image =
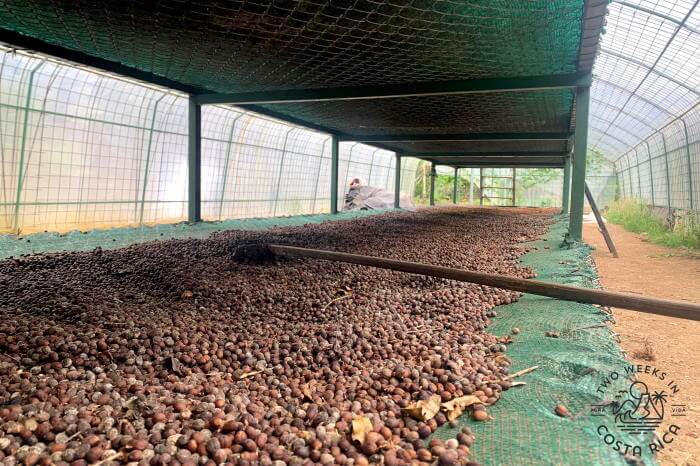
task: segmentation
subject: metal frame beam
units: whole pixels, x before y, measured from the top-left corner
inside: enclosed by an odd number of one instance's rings
[[[400,207],[400,200],[401,178],[401,159],[402,157],[400,153],[395,153],[395,175],[394,198],[394,208],[399,209]]]
[[[188,222],[201,222],[201,131],[202,127],[201,106],[197,104],[194,98],[190,95],[188,109]]]
[[[454,167],[454,174],[453,187],[452,200],[453,204],[457,204],[458,194],[458,172],[459,168],[458,167]]]
[[[515,92],[570,88],[591,85],[591,73],[574,73],[572,74],[521,77],[455,80],[412,83],[309,89],[295,89],[237,93],[219,93],[201,94],[197,98],[200,105],[216,104],[231,104],[235,105],[252,104],[275,104],[379,99],[497,92]]]
[[[436,169],[436,164],[433,162],[431,162],[430,175],[430,186],[429,205],[434,207],[435,203],[435,180],[437,176]]]
[[[441,134],[418,134],[396,135],[382,134],[384,135],[366,135],[362,136],[354,135],[340,135],[341,141],[351,141],[367,143],[384,142],[446,142],[497,141],[565,141],[571,138],[572,134],[568,132],[561,132],[557,133],[485,133]]]
[[[339,141],[336,135],[331,135],[331,162],[330,185],[330,210],[331,214],[338,214],[338,187],[339,151]]]
[[[565,159],[564,167],[563,180],[562,205],[561,214],[568,214],[569,212],[570,191],[571,169],[571,158],[569,157]]]
[[[581,241],[584,209],[586,164],[587,150],[587,138],[589,118],[590,96],[590,87],[582,87],[577,89],[576,98],[576,119],[574,149],[573,168],[571,188],[570,214],[568,238],[574,241]]]
[[[570,153],[562,151],[555,151],[551,152],[547,151],[519,152],[494,152],[492,153],[480,151],[471,153],[467,152],[423,152],[403,153],[404,157],[426,158],[437,157],[485,157],[491,159],[497,159],[500,157],[520,157],[524,159],[531,157],[541,157],[545,156],[558,157],[566,157],[570,156]]]
[[[488,162],[475,162],[471,163],[455,162],[449,162],[436,159],[438,160],[428,160],[440,165],[461,168],[553,168],[560,169],[564,168],[564,163],[530,163],[526,162],[520,163],[510,163]]]
[[[563,156],[517,156],[507,157],[501,156],[497,157],[479,156],[454,156],[447,154],[449,155],[432,156],[428,157],[422,156],[417,156],[417,158],[421,158],[425,160],[437,160],[458,163],[462,164],[475,163],[497,163],[499,164],[510,163],[514,165],[518,165],[522,163],[542,163],[563,164],[566,158]]]
[[[50,44],[38,39],[0,28],[0,41],[6,44],[11,48],[48,55],[86,66],[94,68],[110,73],[133,79],[189,94],[200,94],[208,91],[202,88],[186,85],[152,73],[142,71],[136,68],[100,58],[59,46]]]

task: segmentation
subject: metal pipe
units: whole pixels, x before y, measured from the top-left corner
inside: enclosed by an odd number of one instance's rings
[[[201,106],[197,104],[195,97],[190,95],[189,99],[188,114],[188,221],[192,223],[201,221],[201,132],[202,128],[201,115]]]
[[[435,179],[437,175],[436,173],[436,169],[435,164],[431,162],[430,177],[430,190],[429,205],[434,207],[435,203],[435,198],[434,194],[435,188]]]
[[[330,195],[330,204],[331,202],[330,210],[331,214],[338,214],[338,177],[339,155],[339,140],[337,136],[333,135],[331,137],[331,154]]]
[[[354,264],[454,280],[566,300],[628,309],[648,313],[691,320],[700,321],[700,304],[645,297],[637,295],[570,286],[539,281],[463,270],[439,266],[339,252],[280,245],[269,245],[270,252],[285,257],[305,257]]]
[[[452,200],[453,204],[457,204],[458,192],[458,170],[459,170],[456,166],[454,169],[453,191],[452,196]]]
[[[395,155],[395,175],[394,198],[394,208],[400,208],[400,200],[401,178],[401,154],[397,152]]]

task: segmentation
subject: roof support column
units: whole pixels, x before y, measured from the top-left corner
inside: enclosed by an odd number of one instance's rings
[[[397,152],[395,155],[395,176],[394,199],[394,208],[399,209],[400,207],[400,200],[401,178],[401,154]]]
[[[459,170],[456,166],[454,169],[454,178],[453,189],[452,198],[453,204],[457,204],[458,198],[458,172]]]
[[[562,209],[561,212],[563,214],[568,214],[569,212],[570,188],[571,172],[571,154],[565,160],[564,164],[563,175]]]
[[[330,210],[331,214],[338,214],[338,178],[339,156],[339,138],[335,135],[331,135],[331,163],[330,186],[330,204],[331,202]]]
[[[429,205],[434,207],[435,203],[435,181],[436,175],[437,177],[435,163],[431,161],[430,178],[430,190]]]
[[[576,98],[576,120],[575,131],[573,169],[572,174],[569,228],[568,237],[574,241],[582,241],[582,228],[584,208],[586,160],[587,152],[587,138],[589,118],[590,87],[577,87]]]
[[[194,96],[190,95],[189,99],[188,116],[188,222],[201,222],[201,128],[202,124],[201,115],[201,107],[196,101]]]

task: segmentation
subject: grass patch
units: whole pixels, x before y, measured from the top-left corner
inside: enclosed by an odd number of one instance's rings
[[[627,230],[635,233],[644,234],[651,242],[674,248],[686,248],[700,251],[700,217],[696,214],[690,213],[677,219],[673,229],[667,228],[662,219],[655,215],[649,207],[635,200],[626,199],[616,201],[609,206],[606,217],[610,222],[621,225]]]

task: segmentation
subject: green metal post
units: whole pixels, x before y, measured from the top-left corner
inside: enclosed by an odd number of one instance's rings
[[[457,204],[458,199],[458,170],[459,170],[456,166],[454,169],[454,174],[453,193],[452,198],[453,204]]]
[[[401,179],[401,154],[396,152],[395,157],[395,175],[394,198],[394,208],[400,208],[400,201]]]
[[[480,194],[480,206],[483,207],[484,195],[484,184],[483,182],[484,178],[483,167],[479,167],[479,180],[480,186],[479,184]]]
[[[661,132],[659,132],[662,138],[662,143],[664,152],[665,166],[666,185],[667,197],[667,201],[668,215],[671,216],[671,196],[670,173],[668,155],[666,142],[664,134]]]
[[[636,149],[633,149],[635,153],[635,157],[637,173],[638,185],[638,197],[641,202],[642,199],[641,182],[641,178],[640,171],[638,154]]]
[[[154,133],[154,128],[157,111],[159,105],[162,100],[167,94],[164,94],[156,100],[153,110],[146,152],[146,158],[144,170],[144,176],[141,197],[141,201],[139,217],[139,225],[143,225],[143,220],[148,178],[150,167],[151,151]]]
[[[338,177],[339,155],[339,140],[336,135],[332,135],[331,140],[331,168],[330,191],[331,214],[338,214]]]
[[[570,191],[571,171],[571,154],[565,159],[563,180],[562,203],[562,207],[561,214],[569,214]]]
[[[586,158],[587,154],[587,138],[589,117],[590,87],[578,87],[576,94],[576,116],[574,148],[574,156],[572,170],[572,174],[569,229],[569,239],[576,241],[582,241],[582,230],[584,209],[585,191]]]
[[[435,203],[435,199],[434,195],[435,187],[436,169],[435,164],[431,162],[430,179],[430,190],[429,205],[434,207]]]
[[[188,221],[192,223],[201,221],[201,122],[201,106],[197,104],[194,96],[190,95],[189,99],[188,116]]]
[[[683,118],[679,118],[683,124],[685,136],[686,144],[687,167],[688,171],[688,175],[687,177],[688,181],[689,197],[690,209],[694,211],[694,200],[692,170],[692,165],[688,134],[687,124]]]
[[[469,204],[471,205],[473,204],[474,184],[474,177],[473,168],[469,167],[469,182],[470,186],[469,197]]]
[[[31,100],[33,88],[33,83],[35,74],[46,62],[42,61],[30,71],[24,112],[22,136],[20,150],[20,155],[18,167],[18,176],[15,207],[13,226],[13,231],[18,232],[19,230],[19,219],[21,196],[25,172],[24,165],[28,127]]]
[[[646,145],[647,149],[648,160],[649,166],[649,177],[651,193],[651,202],[652,206],[655,206],[655,193],[654,189],[653,168],[652,159],[649,145],[647,140],[643,141]]]

